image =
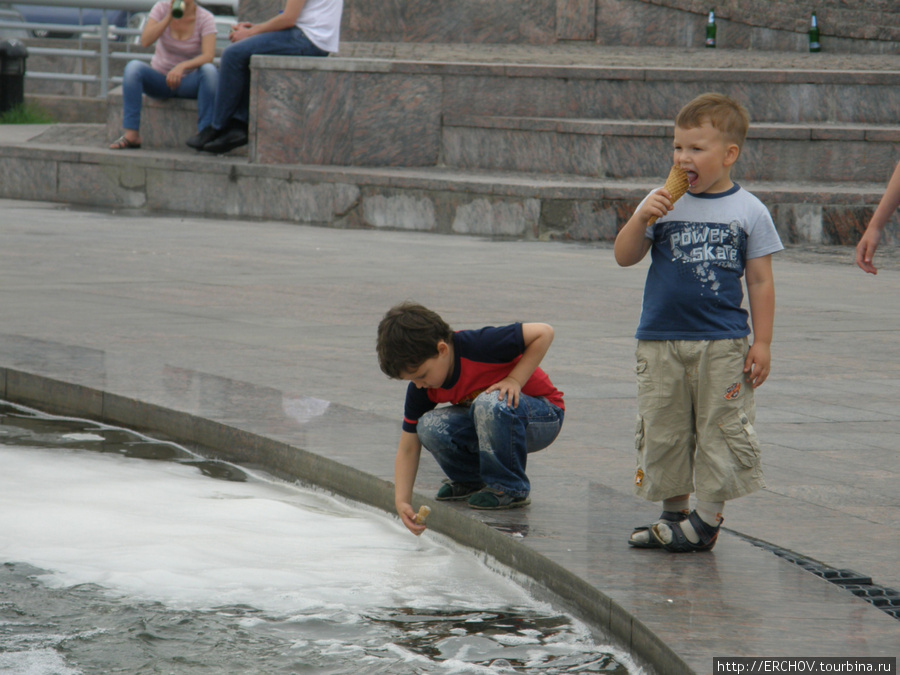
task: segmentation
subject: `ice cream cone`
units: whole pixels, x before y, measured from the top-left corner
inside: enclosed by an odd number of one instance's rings
[[[420,525],[423,525],[431,511],[430,506],[422,505],[417,513],[415,517],[415,522]]]
[[[670,194],[672,198],[671,200],[673,204],[685,194],[689,188],[689,180],[686,172],[679,167],[673,165],[670,170],[669,174],[664,187]],[[648,221],[648,227],[657,221],[657,216],[652,216]]]

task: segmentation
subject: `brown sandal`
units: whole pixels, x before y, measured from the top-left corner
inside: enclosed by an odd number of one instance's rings
[[[137,149],[141,147],[141,143],[131,141],[123,134],[110,145],[109,149],[117,150],[128,149]]]

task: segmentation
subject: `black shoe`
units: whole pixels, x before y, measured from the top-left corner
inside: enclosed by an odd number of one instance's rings
[[[205,145],[219,136],[219,131],[215,129],[210,125],[201,130],[196,134],[187,140],[186,143],[189,147],[199,150]]]
[[[228,152],[238,147],[248,144],[249,140],[247,131],[239,128],[231,128],[220,136],[202,146],[202,151],[216,154],[220,154]]]

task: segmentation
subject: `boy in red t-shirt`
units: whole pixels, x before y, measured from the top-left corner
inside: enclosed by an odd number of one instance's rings
[[[553,327],[538,322],[454,332],[435,312],[415,303],[402,303],[388,311],[378,326],[377,348],[381,370],[391,378],[409,381],[401,436],[395,463],[395,506],[405,526],[417,536],[426,528],[416,523],[411,501],[422,445],[430,451],[448,478],[435,496],[438,501],[467,499],[469,506],[478,509],[507,509],[529,505],[530,483],[525,472],[527,454],[548,447],[558,435],[564,418],[564,398],[539,366],[553,339]],[[438,408],[439,402],[451,405]]]

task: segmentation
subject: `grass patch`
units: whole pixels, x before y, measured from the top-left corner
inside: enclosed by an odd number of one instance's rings
[[[49,113],[38,105],[31,103],[25,103],[14,107],[0,115],[0,124],[48,124],[56,122]]]

